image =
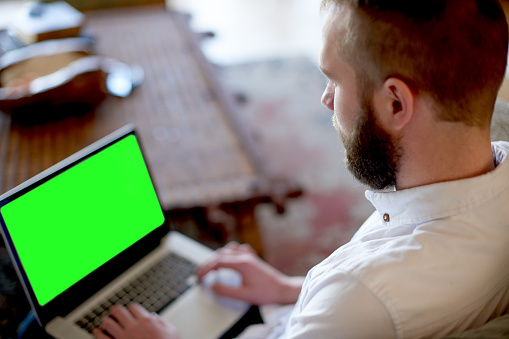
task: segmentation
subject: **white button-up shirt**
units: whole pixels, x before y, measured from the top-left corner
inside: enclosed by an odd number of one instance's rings
[[[366,196],[377,209],[363,225],[349,243],[336,250],[332,255],[309,271],[300,296],[286,324],[284,338],[403,338],[438,337],[476,327],[503,313],[509,306],[509,163],[506,159],[509,153],[509,142],[492,143],[494,160],[497,167],[489,173],[472,178],[435,184],[393,192],[366,192]]]

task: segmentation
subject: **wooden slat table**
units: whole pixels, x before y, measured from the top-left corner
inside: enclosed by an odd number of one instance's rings
[[[241,241],[250,242],[260,253],[262,249],[254,215],[254,207],[261,202],[273,202],[281,207],[287,197],[297,196],[301,193],[298,187],[290,185],[286,180],[271,178],[250,139],[250,134],[235,115],[235,109],[230,97],[223,90],[215,75],[213,67],[206,61],[199,47],[198,38],[189,28],[184,15],[167,11],[164,6],[157,5],[86,12],[87,20],[85,27],[98,41],[97,53],[130,64],[139,64],[145,72],[145,82],[127,98],[108,97],[95,112],[29,125],[18,123],[0,112],[0,191],[4,192],[127,123],[133,123],[139,131],[164,211],[203,208],[207,215],[228,215],[235,220],[233,234]]]

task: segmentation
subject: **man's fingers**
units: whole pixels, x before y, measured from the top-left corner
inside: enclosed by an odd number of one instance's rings
[[[198,268],[196,272],[200,280],[210,271],[215,270],[219,268],[230,268],[238,271],[242,271],[242,267],[245,261],[242,257],[238,256],[218,256],[220,257],[215,257],[210,261]]]
[[[241,245],[238,248],[239,251],[246,253],[251,253],[257,255],[257,254],[253,247],[250,245],[246,243]]]
[[[111,307],[109,312],[111,316],[113,316],[123,328],[124,327],[126,326],[124,325],[134,321],[134,318],[130,311],[123,306],[119,305],[115,305]]]
[[[110,317],[106,317],[102,322],[102,327],[103,325],[104,330],[111,334],[114,337],[119,337],[122,335],[123,329],[119,323]],[[106,338],[108,338],[107,335]]]
[[[235,250],[240,246],[241,246],[238,242],[234,241],[232,241],[227,244],[227,245],[222,248],[225,249],[230,249]]]
[[[151,317],[151,315],[145,308],[140,305],[136,303],[130,303],[127,307],[127,308],[132,314],[136,319],[146,318]]]
[[[246,244],[240,245],[236,243],[231,243],[225,247],[219,250],[210,257],[209,260],[199,267],[196,272],[200,281],[208,272],[222,268],[229,268],[238,271],[239,273],[246,272],[246,263],[253,262],[258,258],[255,251],[251,246]]]
[[[217,252],[223,254],[232,254],[249,253],[256,254],[256,252],[249,244],[243,243],[245,244],[240,244],[236,242],[230,242],[224,247],[218,250]]]
[[[229,256],[241,254],[243,252],[241,252],[237,249],[227,248],[224,248],[217,250],[215,254],[217,256]]]
[[[96,339],[111,339],[111,337],[107,336],[103,331],[98,328],[93,328],[92,330],[92,334],[94,335]]]

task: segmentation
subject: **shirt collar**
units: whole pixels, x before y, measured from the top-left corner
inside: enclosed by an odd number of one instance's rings
[[[411,224],[420,223],[457,214],[483,203],[495,197],[503,191],[509,188],[509,161],[505,161],[509,152],[509,142],[497,142],[492,144],[493,157],[497,167],[492,171],[483,175],[471,178],[427,185],[399,191],[383,192],[365,191],[366,198],[371,202],[387,225]]]

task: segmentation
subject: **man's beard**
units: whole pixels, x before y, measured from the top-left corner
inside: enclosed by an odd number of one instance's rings
[[[354,128],[351,138],[346,137],[343,133],[340,133],[346,152],[346,157],[345,161],[347,168],[354,176],[357,180],[375,190],[382,190],[396,185],[396,177],[399,169],[399,165],[402,152],[398,145],[398,141],[391,137],[377,122],[372,104],[365,99],[361,108],[361,114]]]

